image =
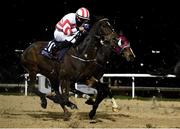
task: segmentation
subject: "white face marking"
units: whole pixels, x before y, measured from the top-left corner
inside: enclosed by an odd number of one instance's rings
[[[120,38],[118,42],[118,45],[121,46],[122,45],[121,38]]]

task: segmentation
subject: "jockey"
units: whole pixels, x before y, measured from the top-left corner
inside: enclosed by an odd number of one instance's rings
[[[81,7],[75,12],[77,13],[69,13],[67,14],[56,24],[54,34],[54,40],[49,42],[48,46],[44,49],[49,53],[49,55],[53,58],[58,50],[60,50],[63,48],[68,48],[72,46],[76,41],[76,40],[79,36],[81,34],[85,32],[87,28],[88,24],[86,23],[88,22],[90,18],[90,14],[87,8],[83,7]],[[85,24],[86,26],[86,27],[84,26]]]

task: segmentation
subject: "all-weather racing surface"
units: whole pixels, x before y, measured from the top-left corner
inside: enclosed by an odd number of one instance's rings
[[[89,120],[88,113],[92,106],[85,104],[86,99],[80,98],[76,98],[73,96],[70,97],[71,101],[78,105],[78,110],[69,110],[71,113],[70,119],[64,122],[63,115],[63,111],[58,104],[53,103],[52,101],[48,100],[48,104],[46,109],[43,109],[40,105],[40,99],[36,96],[28,96],[4,95],[0,95],[0,127],[3,128],[162,128],[160,127],[167,128],[180,128],[180,101],[161,101],[153,99],[146,100],[126,99],[118,99],[116,100],[119,107],[119,112],[112,112],[111,99],[105,99],[99,106],[96,117],[92,120]]]

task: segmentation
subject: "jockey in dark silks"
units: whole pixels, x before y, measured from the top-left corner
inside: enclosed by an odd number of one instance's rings
[[[64,16],[56,25],[54,33],[54,40],[50,41],[49,44],[43,49],[48,53],[48,57],[52,59],[53,58],[55,58],[56,52],[64,48],[68,48],[72,46],[81,35],[88,30],[89,30],[89,26],[88,22],[90,18],[90,14],[87,8],[81,7],[75,12],[77,13],[69,13]]]

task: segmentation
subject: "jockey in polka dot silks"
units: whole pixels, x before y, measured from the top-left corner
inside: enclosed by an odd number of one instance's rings
[[[53,59],[53,55],[57,50],[61,50],[63,48],[69,48],[73,44],[75,43],[77,38],[78,38],[79,34],[85,32],[87,27],[88,23],[87,23],[90,18],[90,14],[87,8],[83,7],[81,7],[75,12],[77,13],[69,13],[64,16],[60,21],[58,21],[55,27],[54,36],[54,40],[50,41],[48,45],[45,49],[52,57]],[[86,27],[84,26],[85,24],[86,26]]]

